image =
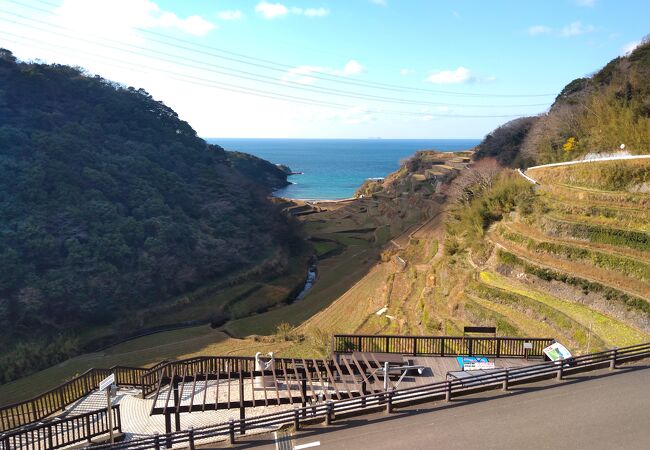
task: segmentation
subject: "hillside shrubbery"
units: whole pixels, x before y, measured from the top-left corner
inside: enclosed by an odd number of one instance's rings
[[[479,249],[484,243],[483,237],[491,224],[502,219],[505,214],[518,210],[524,214],[530,213],[534,200],[534,191],[531,184],[510,172],[502,172],[487,179],[482,182],[470,184],[464,188],[468,194],[459,198],[454,205],[450,213],[447,225],[447,240],[445,244],[445,249],[448,254],[453,254],[463,248],[472,248]]]
[[[632,154],[650,153],[650,40],[646,38],[630,55],[614,59],[591,77],[577,79],[570,82],[556,98],[548,113],[539,116],[516,119],[491,132],[479,146],[477,157],[494,156],[503,164],[511,166],[525,166],[578,159],[589,152],[608,153],[617,150],[622,142]]]
[[[0,383],[75,353],[75,339],[56,336],[70,336],[82,328],[107,323],[192,290],[208,282],[255,265],[265,255],[289,253],[290,228],[281,212],[266,199],[271,188],[286,182],[285,173],[273,165],[249,155],[234,154],[204,142],[175,112],[142,90],[126,88],[67,66],[18,63],[8,51],[0,51],[0,345],[7,360],[1,362]],[[54,352],[49,344],[63,340]]]
[[[536,122],[537,117],[524,117],[510,121],[496,129],[486,136],[477,148],[475,158],[480,159],[486,157],[494,157],[501,164],[507,166],[517,166],[522,167],[528,165],[529,161],[521,159],[521,148],[527,136],[529,131]]]

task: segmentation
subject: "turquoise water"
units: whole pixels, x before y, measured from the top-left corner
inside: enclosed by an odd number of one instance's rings
[[[304,173],[289,177],[291,185],[275,192],[275,195],[287,198],[320,200],[325,199],[339,199],[351,197],[365,179],[377,177],[383,177],[398,169],[401,160],[414,154],[416,150],[433,149],[444,151],[453,151],[469,149],[477,145],[481,141],[476,139],[430,139],[426,140],[350,139],[253,139],[209,138],[208,142],[219,145],[228,150],[236,150],[252,154],[277,164],[285,164],[294,171]]]

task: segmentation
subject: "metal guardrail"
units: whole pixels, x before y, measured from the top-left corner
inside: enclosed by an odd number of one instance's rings
[[[541,358],[545,355],[542,350],[556,340],[549,338],[522,338],[500,337],[416,336],[374,335],[333,335],[332,340],[332,353],[370,352],[406,354],[416,356],[476,356]],[[529,343],[532,348],[525,348],[525,343]]]
[[[41,450],[55,449],[86,441],[90,442],[92,438],[106,434],[110,431],[107,410],[105,408],[62,419],[55,419],[46,423],[32,425],[0,435],[0,450],[20,449]],[[112,407],[111,412],[113,416],[112,421],[114,431],[121,432],[121,420],[119,404]]]
[[[219,437],[228,438],[234,443],[236,433],[243,434],[247,431],[256,430],[273,430],[280,426],[293,424],[298,430],[302,424],[324,421],[327,426],[338,416],[362,414],[384,409],[389,413],[397,407],[437,400],[446,400],[480,391],[500,388],[506,390],[512,385],[528,383],[554,377],[560,380],[565,376],[575,373],[597,369],[608,366],[613,369],[619,364],[650,357],[650,342],[638,345],[580,356],[561,362],[547,362],[532,366],[499,370],[463,380],[450,380],[414,387],[383,392],[293,409],[271,414],[210,426],[132,440],[125,442],[95,446],[92,449],[126,449],[130,450],[170,448],[174,445],[187,445],[191,450],[202,441]]]

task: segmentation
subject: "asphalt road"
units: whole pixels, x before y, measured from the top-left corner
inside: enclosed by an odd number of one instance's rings
[[[513,389],[510,393],[495,392],[474,395],[451,403],[437,402],[406,410],[401,410],[389,416],[382,413],[337,421],[329,428],[319,425],[311,426],[292,436],[292,445],[282,445],[281,448],[303,448],[344,450],[349,449],[538,449],[650,449],[650,365],[636,365],[612,372],[603,371],[573,376],[562,382],[550,381]],[[237,448],[250,448],[277,449],[273,434],[248,438],[238,443]]]

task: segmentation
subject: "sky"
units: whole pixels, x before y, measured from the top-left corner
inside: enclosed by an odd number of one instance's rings
[[[571,80],[591,74],[612,59],[629,51],[650,31],[650,2],[644,0],[453,1],[449,0],[185,0],[0,0],[0,46],[9,49],[21,60],[74,65],[124,85],[143,89],[172,108],[203,137],[288,138],[478,138],[517,116],[540,114],[547,110],[556,95]]]

